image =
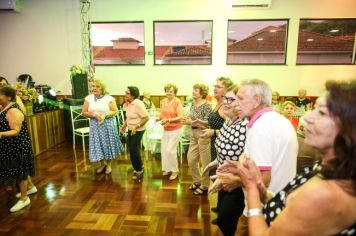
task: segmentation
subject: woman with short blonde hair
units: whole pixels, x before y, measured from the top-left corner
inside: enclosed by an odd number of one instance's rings
[[[82,115],[90,119],[89,149],[89,158],[91,162],[100,162],[101,166],[97,169],[96,173],[101,173],[105,170],[106,175],[112,172],[111,165],[112,160],[116,158],[122,152],[123,148],[119,137],[118,132],[114,118],[118,111],[115,99],[109,95],[105,85],[101,80],[94,79],[92,82],[92,94],[88,95],[85,99],[82,112]]]
[[[182,124],[181,122],[183,107],[180,100],[176,96],[177,89],[176,85],[172,84],[168,84],[164,86],[164,88],[166,94],[166,98],[161,101],[161,113],[159,119],[164,128],[162,137],[161,150],[161,160],[162,166],[163,176],[167,176],[170,172],[171,174],[169,178],[171,180],[177,179],[178,175],[177,148],[180,139],[181,133]]]
[[[189,187],[190,190],[194,191],[194,195],[202,195],[207,192],[209,185],[209,176],[208,172],[203,175],[200,173],[199,166],[200,161],[204,169],[210,162],[211,157],[210,152],[210,138],[202,137],[201,136],[205,127],[199,120],[206,122],[208,117],[212,110],[211,104],[208,103],[205,98],[208,94],[208,86],[204,84],[195,84],[193,87],[193,103],[190,109],[190,114],[183,120],[186,124],[191,125],[190,143],[187,156],[189,168],[192,173],[193,183]]]

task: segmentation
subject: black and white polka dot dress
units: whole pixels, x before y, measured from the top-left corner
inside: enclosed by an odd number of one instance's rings
[[[18,136],[12,137],[4,137],[0,139],[0,186],[6,185],[10,185],[15,184],[27,179],[28,176],[33,176],[35,171],[34,166],[34,156],[33,156],[31,140],[28,132],[26,120],[24,120],[22,124],[20,132]],[[19,109],[18,104],[13,104],[11,107],[0,114],[0,132],[9,131],[10,129],[9,124],[6,118],[6,115],[10,108],[15,108]]]
[[[246,133],[247,129],[246,126],[248,122],[240,119],[233,123],[229,125],[230,121],[226,121],[221,129],[220,129],[218,137],[216,138],[215,145],[217,152],[217,158],[219,165],[223,164],[225,160],[229,160],[238,161],[240,156],[244,151],[246,137]]]
[[[321,167],[320,164],[316,164],[312,167],[308,167],[306,168],[290,182],[289,182],[287,186],[273,197],[269,202],[264,205],[263,209],[263,213],[265,218],[268,225],[270,225],[272,221],[276,218],[285,207],[286,199],[289,193],[290,193],[303,184],[308,180],[314,176],[315,176],[316,172],[320,171]],[[356,235],[356,222],[354,225],[343,231],[336,235]]]

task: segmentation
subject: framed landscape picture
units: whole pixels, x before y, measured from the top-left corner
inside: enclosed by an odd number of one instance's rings
[[[286,55],[288,28],[288,19],[277,19],[275,20],[229,20],[228,23],[227,50],[227,64],[286,64]]]
[[[211,47],[212,43],[212,21],[156,21],[154,24],[154,45],[155,65],[163,65],[167,64],[172,65],[211,65],[212,61],[212,51]]]
[[[144,22],[93,22],[91,25],[91,41],[93,57],[93,63],[96,65],[144,65],[145,63],[144,29]]]

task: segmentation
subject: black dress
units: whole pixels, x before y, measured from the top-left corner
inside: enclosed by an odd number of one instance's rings
[[[222,105],[218,105],[220,106],[216,109],[216,111],[211,112],[208,118],[208,124],[210,128],[216,130],[220,130],[222,127],[225,121],[223,117],[221,117],[218,111]],[[211,138],[211,161],[214,161],[217,157],[217,152],[215,147],[215,143],[216,137],[214,134]],[[209,174],[210,176],[215,175],[216,171],[216,167],[215,169],[211,170]]]
[[[286,187],[278,193],[264,205],[263,210],[264,218],[269,226],[272,222],[280,213],[285,207],[285,202],[288,195],[290,193],[297,188],[303,184],[321,170],[320,164],[316,164],[312,167],[306,167],[303,172],[296,176],[292,181],[288,183]],[[356,222],[355,224],[346,229],[336,235],[356,235]]]
[[[12,137],[6,137],[0,138],[0,186],[5,185],[11,185],[19,183],[23,180],[26,180],[28,176],[34,176],[34,158],[32,150],[31,140],[28,133],[27,124],[25,119],[22,124],[20,132],[18,136]],[[7,111],[12,108],[16,108],[20,110],[17,104],[13,104],[6,110],[0,114],[0,132],[9,131],[10,129],[9,124],[6,118]]]

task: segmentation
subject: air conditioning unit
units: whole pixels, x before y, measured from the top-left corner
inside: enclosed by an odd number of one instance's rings
[[[16,12],[20,12],[21,8],[21,0],[0,0],[0,11]]]
[[[271,6],[272,0],[232,0],[232,7],[235,8],[268,8]]]

